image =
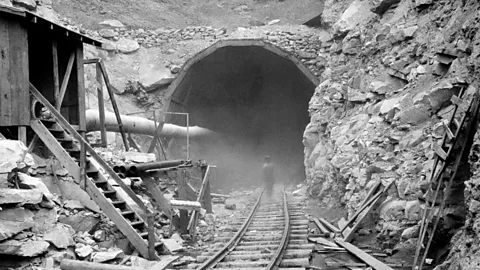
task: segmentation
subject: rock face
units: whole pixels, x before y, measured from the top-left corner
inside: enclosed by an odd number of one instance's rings
[[[418,197],[424,194],[423,181],[433,166],[434,151],[445,132],[444,124],[452,114],[451,98],[465,86],[467,100],[471,99],[476,90],[478,72],[474,69],[479,65],[475,59],[480,53],[474,50],[465,53],[469,45],[480,40],[479,36],[466,36],[463,29],[478,29],[478,15],[465,12],[480,7],[480,2],[445,0],[442,5],[430,0],[404,1],[372,0],[368,1],[326,1],[322,18],[336,42],[322,42],[320,47],[326,50],[317,54],[322,56],[321,81],[309,103],[310,122],[306,128],[303,138],[308,194],[321,200],[326,207],[346,206],[351,216],[366,196],[369,187],[378,180],[384,185],[394,182],[387,195],[372,211],[377,216],[373,222],[377,225],[374,232],[379,234],[383,248],[410,247],[416,236],[416,227],[424,206]],[[450,269],[474,269],[473,261],[466,258],[465,254],[474,254],[467,246],[479,245],[478,209],[473,202],[466,231],[452,250],[462,250],[463,254],[450,257],[465,261]],[[479,201],[477,181],[472,179],[472,184],[467,184],[467,189],[471,194],[465,198]],[[450,196],[455,204],[462,200],[462,187],[453,189]],[[452,216],[461,219],[462,207],[453,206],[445,210]],[[449,232],[459,230],[458,222],[445,217]],[[433,34],[437,28],[443,28],[442,33]],[[436,26],[429,25],[439,20],[444,20]],[[445,20],[443,13],[451,16]],[[478,160],[479,153],[473,160]]]

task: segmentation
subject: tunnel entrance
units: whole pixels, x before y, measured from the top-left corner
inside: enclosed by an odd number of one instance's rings
[[[171,96],[169,111],[186,112],[190,114],[190,125],[196,125],[210,129],[221,134],[220,139],[192,143],[191,159],[204,159],[213,164],[218,165],[218,178],[215,185],[224,189],[241,184],[250,185],[261,181],[261,167],[265,156],[271,156],[278,169],[278,180],[298,182],[305,180],[305,174],[302,138],[305,127],[309,123],[308,104],[318,82],[317,78],[302,64],[289,53],[277,47],[259,40],[232,40],[218,42],[190,59],[175,81],[170,85]],[[172,122],[178,124],[187,124],[178,118]]]

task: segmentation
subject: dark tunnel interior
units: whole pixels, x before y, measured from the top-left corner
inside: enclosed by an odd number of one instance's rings
[[[309,121],[308,103],[317,85],[308,77],[290,60],[260,46],[229,46],[220,48],[192,65],[176,88],[172,96],[183,101],[186,110],[190,115],[190,124],[208,128],[222,134],[221,138],[213,141],[194,142],[191,146],[192,159],[204,159],[210,164],[217,165],[217,178],[212,181],[214,186],[223,190],[233,187],[248,186],[261,183],[261,169],[266,155],[271,156],[277,168],[277,181],[300,182],[305,179],[305,175],[302,138],[304,130]]]

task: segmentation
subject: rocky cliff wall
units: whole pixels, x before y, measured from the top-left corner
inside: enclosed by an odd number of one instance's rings
[[[469,99],[478,88],[478,72],[479,36],[480,4],[476,1],[454,1],[408,0],[334,1],[327,0],[322,18],[324,25],[334,37],[330,42],[330,47],[322,55],[327,61],[321,77],[322,83],[318,86],[309,106],[311,121],[304,133],[305,161],[309,194],[319,198],[327,205],[346,205],[351,215],[366,195],[367,190],[378,179],[385,185],[394,182],[385,201],[376,208],[381,218],[371,230],[382,240],[383,249],[414,248],[418,234],[418,222],[421,216],[424,179],[431,169],[434,151],[445,131],[444,124],[451,114],[453,107],[449,100],[465,86]],[[455,250],[464,250],[461,256],[451,253],[450,258],[462,258],[461,269],[474,269],[467,266],[472,261],[462,255],[475,254],[476,250],[465,248],[472,246],[476,240],[464,240],[472,236],[478,239],[475,220],[478,210],[475,173],[466,188],[468,213],[465,230],[457,235]],[[465,217],[463,197],[459,195],[455,206],[448,214],[461,219]],[[448,234],[453,234],[463,222],[459,222]],[[468,167],[461,177],[469,179]]]

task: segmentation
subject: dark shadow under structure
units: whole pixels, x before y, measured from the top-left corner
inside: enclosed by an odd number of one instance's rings
[[[196,125],[211,129],[222,134],[221,139],[192,145],[192,157],[207,159],[210,163],[219,165],[219,176],[217,181],[228,184],[233,182],[250,184],[258,181],[263,158],[268,154],[279,167],[279,179],[287,181],[302,181],[305,177],[303,162],[303,149],[302,138],[305,127],[309,122],[308,103],[318,82],[317,78],[299,61],[289,53],[271,44],[258,40],[227,40],[218,42],[190,59],[169,89],[171,95],[169,111],[186,112],[190,113],[190,125]],[[173,123],[185,125],[184,119],[174,118]]]

